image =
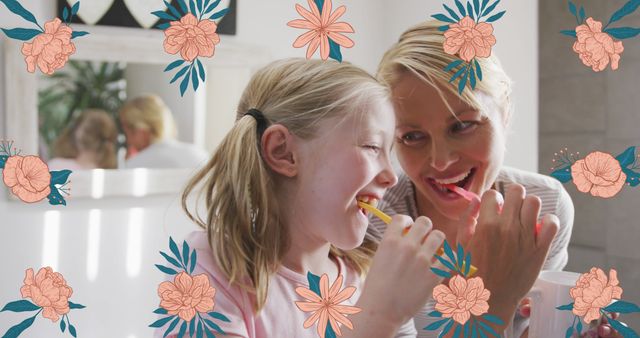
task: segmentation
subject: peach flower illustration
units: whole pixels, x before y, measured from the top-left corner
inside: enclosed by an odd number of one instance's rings
[[[216,32],[217,26],[214,21],[207,19],[199,21],[193,14],[188,13],[179,20],[170,22],[170,27],[164,30],[165,37],[164,46],[165,51],[170,54],[175,54],[179,52],[182,58],[189,62],[193,61],[196,57],[210,57],[214,55],[215,45],[220,42],[219,36]]]
[[[586,25],[582,24],[575,28],[577,39],[573,46],[573,50],[578,54],[584,65],[591,67],[596,72],[604,70],[610,62],[613,70],[617,70],[620,56],[624,49],[623,45],[621,41],[614,41],[612,37],[606,33],[602,32],[602,23],[589,17],[586,21]]]
[[[464,325],[470,318],[471,314],[479,316],[487,312],[489,308],[488,302],[490,295],[490,291],[484,288],[483,280],[479,277],[476,277],[466,280],[458,274],[449,280],[449,287],[442,285],[436,286],[433,291],[433,297],[436,301],[435,309],[442,313],[443,317],[448,318],[453,318],[457,322]]]
[[[345,22],[336,22],[346,11],[346,6],[340,6],[331,14],[332,4],[331,0],[325,0],[323,6],[321,15],[318,7],[313,0],[307,0],[311,11],[310,12],[300,5],[296,4],[296,11],[305,19],[298,19],[288,22],[287,25],[294,28],[308,29],[309,31],[299,36],[293,43],[293,47],[300,48],[308,44],[306,56],[309,60],[320,46],[320,55],[322,60],[327,60],[330,54],[329,38],[339,45],[348,48],[354,47],[354,41],[340,33],[353,33],[354,31],[351,25]]]
[[[581,275],[576,283],[576,286],[570,289],[570,295],[574,300],[573,313],[578,316],[583,316],[583,320],[587,323],[600,317],[601,308],[608,306],[613,299],[620,299],[623,291],[618,285],[617,273],[615,269],[610,270],[608,279],[603,270],[594,267],[587,273]]]
[[[160,284],[158,290],[158,294],[161,298],[160,307],[166,309],[170,315],[177,315],[183,320],[188,322],[192,320],[198,311],[200,313],[212,311],[214,307],[215,288],[211,287],[208,277],[204,274],[197,275],[193,277],[185,272],[181,272],[174,278],[174,282],[165,281]]]
[[[39,34],[34,38],[32,43],[25,42],[22,47],[22,53],[25,57],[25,61],[27,65],[27,70],[32,73],[35,72],[36,64],[42,72],[49,75],[53,74],[55,70],[62,68],[68,60],[70,55],[74,54],[76,50],[74,43],[71,42],[72,34],[72,30],[68,25],[64,25],[58,17],[44,24],[44,33]]]
[[[328,321],[337,336],[341,336],[341,331],[338,322],[353,330],[352,322],[344,315],[360,313],[361,309],[357,307],[344,305],[338,305],[350,298],[357,289],[351,286],[340,291],[342,284],[343,277],[340,275],[329,289],[328,274],[323,274],[320,279],[320,296],[311,290],[304,287],[298,287],[294,290],[308,301],[303,301],[295,302],[296,306],[302,311],[307,312],[315,312],[303,323],[304,329],[308,328],[318,321],[317,331],[320,337],[324,337]]]
[[[3,172],[3,178],[4,182],[18,198],[25,202],[30,203],[36,202],[41,200],[48,196],[51,192],[50,185],[51,175],[47,165],[37,156],[12,156],[7,159]]]
[[[493,33],[493,26],[489,23],[484,22],[475,24],[477,23],[467,15],[457,23],[450,25],[448,30],[444,32],[445,41],[443,46],[445,52],[452,55],[459,54],[460,58],[467,62],[471,61],[474,57],[490,57],[492,46],[496,44],[496,39]]]
[[[45,267],[40,269],[35,276],[32,268],[27,269],[24,284],[21,288],[20,291],[23,298],[31,298],[36,305],[43,308],[43,317],[50,319],[53,323],[58,320],[60,315],[67,314],[70,310],[68,298],[70,298],[73,292],[71,287],[69,287],[61,274],[53,271],[51,267]]]
[[[571,172],[574,183],[579,191],[586,193],[588,192],[597,197],[609,198],[617,194],[622,188],[626,180],[627,176],[622,170],[619,162],[610,154],[597,151],[591,153],[584,158],[575,162],[571,167]]]

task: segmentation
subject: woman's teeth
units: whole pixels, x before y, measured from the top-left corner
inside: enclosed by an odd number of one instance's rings
[[[470,170],[465,173],[459,175],[455,177],[447,179],[443,179],[439,180],[434,178],[433,180],[437,183],[441,185],[452,184],[456,184],[465,179],[471,172],[471,170]]]

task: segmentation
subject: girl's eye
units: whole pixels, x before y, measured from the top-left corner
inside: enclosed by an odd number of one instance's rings
[[[378,152],[379,152],[381,148],[379,146],[375,145],[365,145],[364,148],[371,150],[377,153]]]
[[[453,133],[463,133],[470,130],[474,128],[477,124],[475,121],[459,121],[461,122],[457,122],[452,126],[451,131]]]
[[[398,137],[398,142],[408,146],[416,145],[421,143],[425,138],[424,134],[420,132],[410,132],[403,134],[399,139]]]

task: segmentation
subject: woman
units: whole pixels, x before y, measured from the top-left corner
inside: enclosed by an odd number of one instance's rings
[[[478,81],[474,91],[468,85],[460,95],[456,86],[449,82],[453,73],[443,70],[459,57],[444,52],[444,32],[437,29],[446,23],[435,21],[428,21],[408,29],[386,53],[379,66],[378,79],[391,88],[396,114],[396,151],[399,162],[404,172],[399,178],[398,184],[387,192],[379,207],[389,214],[406,214],[414,218],[423,215],[431,219],[435,228],[444,232],[449,243],[461,242],[472,253],[473,261],[491,294],[490,311],[511,323],[504,327],[513,337],[520,337],[527,328],[526,318],[516,310],[535,280],[540,270],[561,270],[568,261],[567,247],[570,239],[574,217],[574,208],[570,197],[559,182],[549,177],[504,166],[503,160],[506,149],[506,138],[511,112],[511,82],[496,57],[478,58],[483,74],[482,81]],[[558,230],[542,265],[532,261],[527,257],[540,257],[539,249],[521,241],[537,223],[538,215],[557,215]],[[475,234],[469,239],[476,222],[468,221],[469,209],[477,208],[477,202],[469,202],[446,188],[444,184],[455,184],[482,197],[482,204]],[[497,198],[500,205],[501,199],[496,190],[506,198],[502,214],[520,212],[523,228],[514,225],[488,226],[484,223],[504,223],[500,217],[500,206],[494,211],[486,202]],[[435,303],[432,298],[414,319],[420,337],[436,337],[438,332],[423,329],[437,318],[427,316],[434,308]],[[373,218],[369,233],[378,237],[385,231],[385,224]],[[600,327],[601,331],[612,332],[610,328]]]
[[[206,162],[209,157],[205,151],[191,144],[180,142],[175,139],[177,132],[171,112],[161,98],[155,95],[145,95],[132,99],[124,104],[119,113],[120,120],[127,139],[128,149],[125,167],[130,168],[148,167],[153,168],[194,168]]]
[[[50,160],[47,164],[51,170],[61,170],[65,169],[74,170],[82,170],[99,168],[106,169],[115,169],[117,165],[116,150],[117,128],[114,120],[107,112],[100,110],[88,110],[80,114],[80,115],[74,122],[72,126],[68,127],[56,141],[54,145],[54,153],[57,157]]]

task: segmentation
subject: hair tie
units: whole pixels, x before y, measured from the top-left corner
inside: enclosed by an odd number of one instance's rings
[[[256,121],[257,123],[257,128],[258,136],[260,139],[264,131],[267,127],[268,125],[268,121],[260,110],[254,108],[250,108],[243,116],[249,115],[253,117]]]

